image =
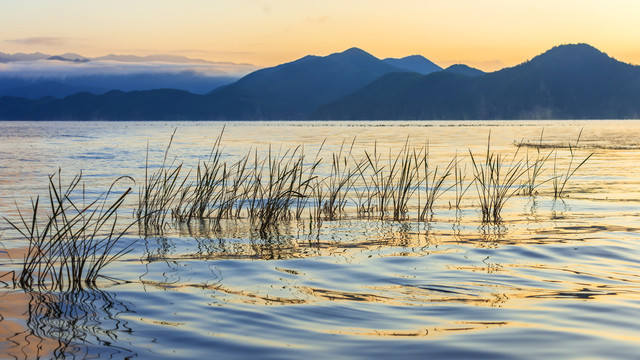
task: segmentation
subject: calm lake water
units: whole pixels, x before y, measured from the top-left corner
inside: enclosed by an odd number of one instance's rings
[[[98,289],[70,292],[35,292],[13,288],[9,277],[0,278],[0,313],[0,358],[66,357],[71,358],[269,358],[278,359],[323,358],[637,358],[640,353],[640,170],[640,121],[549,121],[415,122],[0,122],[0,216],[18,221],[16,206],[27,211],[31,197],[47,195],[47,177],[61,169],[63,183],[82,171],[87,197],[103,194],[117,177],[131,176],[118,182],[117,188],[134,188],[120,213],[119,223],[133,223],[139,187],[144,181],[146,156],[152,170],[161,164],[174,129],[175,135],[167,157],[189,169],[206,159],[222,130],[223,160],[232,163],[253,150],[262,157],[270,151],[282,154],[301,145],[309,158],[322,158],[318,176],[330,173],[331,154],[350,147],[354,160],[376,151],[386,164],[405,144],[429,150],[429,160],[443,168],[457,155],[468,182],[473,176],[469,152],[483,159],[490,134],[491,150],[506,156],[537,156],[536,147],[515,147],[517,142],[541,143],[558,149],[546,164],[535,196],[517,195],[507,201],[500,224],[483,224],[475,186],[471,186],[463,197],[460,210],[455,209],[455,192],[450,190],[436,200],[432,218],[418,222],[413,209],[407,221],[364,219],[356,215],[355,200],[349,199],[343,218],[316,226],[304,220],[282,224],[276,234],[257,237],[250,224],[240,220],[222,222],[222,230],[215,231],[206,223],[188,224],[168,223],[163,235],[141,236],[135,225],[120,241],[125,244],[134,242],[133,251],[106,268],[102,273],[119,281],[100,281]],[[0,274],[18,268],[26,243],[4,220],[0,224]],[[569,181],[563,199],[553,199],[553,167],[565,172],[579,135],[573,165],[594,153]]]

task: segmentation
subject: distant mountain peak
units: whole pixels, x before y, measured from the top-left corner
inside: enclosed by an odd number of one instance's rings
[[[464,64],[454,64],[443,70],[443,71],[473,77],[479,76],[484,74],[486,73],[481,70],[477,69]]]
[[[79,63],[85,63],[90,62],[90,60],[85,58],[74,58],[76,59],[69,58],[62,56],[57,55],[55,56],[51,56],[46,59],[47,60],[51,60],[68,62]]]
[[[530,62],[553,61],[581,61],[579,62],[594,60],[606,61],[607,60],[613,60],[607,54],[588,44],[582,43],[576,44],[567,44],[556,46],[541,54],[533,58]]]
[[[357,47],[352,47],[342,52],[341,54],[348,55],[372,55],[361,49]]]
[[[351,59],[359,59],[374,60],[379,61],[379,59],[367,52],[357,47],[353,47],[339,53],[334,53],[326,57],[330,59],[334,58]]]
[[[412,55],[402,58],[388,58],[383,60],[384,62],[393,66],[400,69],[419,73],[425,75],[434,72],[443,70],[442,68],[426,58],[420,55]]]
[[[603,54],[602,53],[604,52],[602,52],[596,48],[589,44],[585,43],[576,43],[572,44],[563,44],[555,46],[546,52],[561,51],[577,50],[586,51]]]

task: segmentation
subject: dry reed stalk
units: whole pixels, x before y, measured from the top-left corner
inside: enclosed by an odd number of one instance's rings
[[[453,170],[455,162],[455,158],[447,164],[447,165],[440,173],[437,165],[432,170],[429,159],[429,146],[427,144],[423,153],[423,157],[419,163],[423,168],[422,176],[423,176],[425,198],[424,205],[419,206],[420,211],[418,217],[419,221],[425,221],[428,217],[428,215],[433,215],[433,207],[436,200],[445,192],[457,185],[454,184],[447,188],[444,187],[445,180],[450,176]]]

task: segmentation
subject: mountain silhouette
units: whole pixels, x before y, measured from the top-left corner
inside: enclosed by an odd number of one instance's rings
[[[18,78],[14,77],[4,78],[0,77],[0,96],[23,97],[33,99],[49,96],[60,98],[82,92],[89,92],[93,94],[102,94],[112,90],[131,91],[150,90],[168,88],[188,91],[195,94],[205,94],[216,88],[231,84],[239,79],[235,77],[214,77],[204,76],[191,72],[183,72],[181,73],[145,73],[123,74],[92,74],[60,77],[38,78]]]
[[[382,60],[386,63],[403,70],[414,72],[425,75],[435,72],[443,70],[441,67],[435,64],[422,56],[418,55],[407,56],[409,57],[399,58],[389,58]]]
[[[472,77],[480,76],[485,74],[486,73],[478,69],[470,67],[464,64],[454,64],[443,70],[444,71]]]
[[[90,62],[90,60],[85,58],[68,58],[63,56],[55,55],[57,56],[52,56],[47,58],[46,60],[51,60],[68,62],[77,63],[85,63]]]
[[[307,56],[295,61],[277,66],[256,71],[227,86],[215,90],[207,95],[212,118],[217,119],[304,119],[319,106],[338,99],[360,88],[384,74],[402,71],[357,48],[352,48],[340,53],[335,53],[324,57]]]
[[[16,120],[189,120],[193,118],[194,110],[202,107],[204,95],[196,95],[185,91],[170,89],[155,90],[123,92],[116,90],[100,95],[96,95],[86,92],[76,94],[60,99],[49,97],[33,100],[8,96],[0,97],[0,118]]]
[[[0,89],[0,96],[6,96],[22,97],[30,99],[36,99],[49,96],[59,98],[63,98],[67,96],[82,92],[90,92],[96,94],[103,93],[108,90],[94,86],[75,86],[62,83],[57,81],[48,80],[36,83],[25,82],[18,86],[6,89]]]
[[[186,120],[335,119],[569,119],[638,118],[640,114],[640,67],[620,62],[586,44],[558,46],[520,65],[489,73],[459,65],[425,75],[393,66],[357,48],[323,57],[307,56],[293,62],[254,72],[229,85],[221,87],[204,95],[173,89],[142,91],[112,91],[99,95],[80,93],[60,99],[49,97],[33,100],[12,96],[0,97],[0,119],[15,120]],[[17,87],[15,81],[0,86]],[[48,83],[51,88],[59,85]]]
[[[112,93],[97,95],[84,94],[80,97],[73,96],[59,101],[38,101],[21,113],[4,111],[0,107],[0,118],[69,119],[99,118],[120,120],[125,119],[172,119],[180,118],[207,119],[304,119],[318,106],[340,98],[360,88],[384,74],[403,70],[394,67],[357,48],[353,48],[323,57],[315,56],[306,56],[296,61],[256,71],[229,85],[221,87],[203,96],[192,94],[187,102],[188,95],[181,93],[179,102],[168,101],[158,105],[161,109],[173,104],[175,108],[165,114],[154,111],[154,104],[140,104],[134,109],[128,106],[130,97],[139,101],[156,101],[160,93],[156,91],[151,96],[143,97],[143,92],[120,93],[116,98]],[[181,105],[188,102],[190,107],[182,109]],[[143,109],[149,109],[150,113],[145,115]],[[0,104],[12,101],[6,99]],[[126,108],[133,112],[128,115]],[[81,99],[82,103],[73,105]],[[93,106],[94,112],[88,111]],[[179,108],[185,112],[180,114]]]
[[[520,65],[480,76],[471,77],[445,71],[422,76],[407,74],[388,74],[346,97],[321,107],[312,114],[312,119],[538,119],[637,118],[640,114],[640,67],[622,63],[586,44],[558,46]]]

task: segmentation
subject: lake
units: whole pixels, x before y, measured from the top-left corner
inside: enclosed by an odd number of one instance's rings
[[[217,122],[0,122],[0,215],[20,225],[20,213],[29,216],[32,199],[48,200],[48,175],[65,187],[80,171],[83,175],[74,197],[85,205],[111,189],[115,195],[133,188],[117,212],[117,229],[125,232],[115,250],[131,245],[130,252],[104,267],[95,286],[63,291],[15,286],[10,271],[19,272],[28,243],[5,219],[0,224],[0,353],[2,358],[252,358],[275,359],[324,358],[635,358],[640,352],[640,262],[640,170],[640,121],[605,121]],[[169,213],[159,228],[148,231],[135,223],[141,189],[150,173],[183,165],[179,177],[189,184],[197,177],[197,167],[211,160],[212,149],[221,133],[220,145],[214,152],[227,172],[245,158],[266,168],[261,185],[265,186],[270,162],[256,159],[284,159],[282,166],[299,160],[307,178],[309,186],[283,192],[293,200],[283,218],[263,230],[247,217],[248,199],[234,203],[238,215],[178,222]],[[472,181],[486,159],[488,142],[492,153],[500,156],[502,175],[518,169],[522,175],[504,189],[509,193],[497,219],[483,220],[481,196],[482,187]],[[381,212],[379,189],[398,189],[399,176],[387,188],[381,185],[392,168],[400,169],[403,160],[412,159],[417,170],[431,175],[429,185],[421,180],[406,187],[411,195],[399,217],[393,217],[393,194],[388,195],[388,210]],[[347,183],[335,193],[344,195],[333,217],[325,200],[313,205],[321,187],[326,200],[342,174],[351,174]],[[538,180],[530,194],[521,187],[542,158]],[[429,191],[449,171],[431,208],[424,211]],[[554,196],[554,184],[571,174],[559,197]],[[299,205],[302,216],[291,215]],[[456,168],[462,181],[455,180]]]

